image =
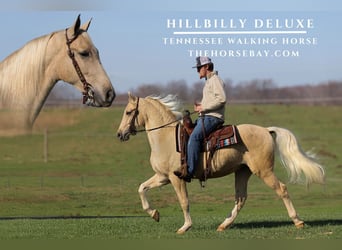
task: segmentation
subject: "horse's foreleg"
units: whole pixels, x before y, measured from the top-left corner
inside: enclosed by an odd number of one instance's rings
[[[277,194],[283,201],[286,208],[288,212],[289,217],[290,217],[297,228],[300,228],[304,226],[304,222],[298,217],[288,193],[286,185],[279,181],[277,177],[276,177],[273,172],[266,177],[263,178],[264,182],[270,187],[275,190]]]
[[[247,166],[243,166],[243,167],[236,171],[235,174],[235,205],[230,214],[219,226],[216,231],[223,231],[228,227],[233,224],[233,223],[237,216],[239,212],[242,208],[247,198],[247,185],[250,175],[251,177],[251,172],[249,168]]]
[[[184,225],[180,228],[177,231],[178,234],[182,234],[184,233],[191,228],[192,224],[192,221],[190,216],[189,207],[189,203],[187,190],[185,181],[181,180],[172,173],[171,173],[169,177],[172,185],[173,185],[183,212],[184,218]]]
[[[143,209],[156,221],[159,222],[159,213],[157,209],[155,209],[151,208],[146,196],[146,193],[149,189],[162,186],[168,184],[169,180],[163,176],[156,174],[140,185],[138,190],[142,204]]]

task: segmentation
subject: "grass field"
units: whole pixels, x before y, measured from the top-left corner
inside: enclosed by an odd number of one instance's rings
[[[207,182],[206,188],[202,189],[196,181],[189,184],[189,190],[193,228],[185,235],[176,235],[175,231],[183,224],[183,217],[173,189],[171,185],[149,191],[149,198],[153,206],[159,209],[162,218],[159,223],[154,222],[142,209],[137,191],[139,184],[154,174],[149,164],[149,149],[145,134],[141,133],[124,143],[119,142],[115,135],[122,116],[123,107],[116,107],[105,109],[72,109],[52,108],[44,109],[37,120],[33,134],[0,138],[0,239],[183,239],[342,239],[342,194],[341,190],[342,172],[341,152],[342,144],[342,106],[253,105],[232,105],[227,108],[228,123],[251,123],[263,126],[280,126],[291,130],[297,137],[304,150],[313,150],[326,168],[327,176],[325,186],[314,185],[308,188],[300,185],[287,185],[298,214],[306,223],[306,227],[300,230],[296,229],[289,218],[281,200],[254,175],[249,182],[249,196],[244,208],[231,228],[222,233],[216,233],[216,228],[230,211],[234,203],[234,180],[233,175]],[[277,175],[283,182],[287,182],[287,172],[277,163],[275,171]],[[44,129],[48,129],[48,162],[44,161]]]

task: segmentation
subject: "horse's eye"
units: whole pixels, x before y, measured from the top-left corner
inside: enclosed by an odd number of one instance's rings
[[[83,51],[79,53],[82,57],[89,57],[90,56],[90,52],[88,51]]]
[[[132,112],[133,111],[126,111],[126,115],[130,115]]]

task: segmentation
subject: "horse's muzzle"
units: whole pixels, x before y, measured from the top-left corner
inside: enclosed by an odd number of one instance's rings
[[[109,89],[106,93],[104,103],[103,101],[103,106],[106,107],[110,106],[115,98],[116,97],[116,93],[115,93],[114,89]]]
[[[130,137],[130,133],[128,132],[125,133],[119,132],[118,131],[117,136],[120,140],[120,141],[124,142],[122,141],[128,141]]]
[[[92,88],[88,88],[86,93],[85,91],[83,94],[83,103],[89,106],[100,107],[109,107],[112,103],[116,96],[114,89],[110,88],[112,89],[107,90],[103,96],[97,92]]]

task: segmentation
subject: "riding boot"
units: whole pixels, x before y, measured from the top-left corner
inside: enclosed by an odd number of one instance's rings
[[[180,169],[181,170],[178,170],[174,171],[174,174],[181,179],[185,178],[188,175],[187,166],[186,164],[182,164],[182,165]]]
[[[181,169],[179,170],[174,171],[174,173],[178,178],[182,179],[187,182],[191,182],[191,180],[193,177],[192,175],[188,173],[188,169],[186,164],[182,164]]]

